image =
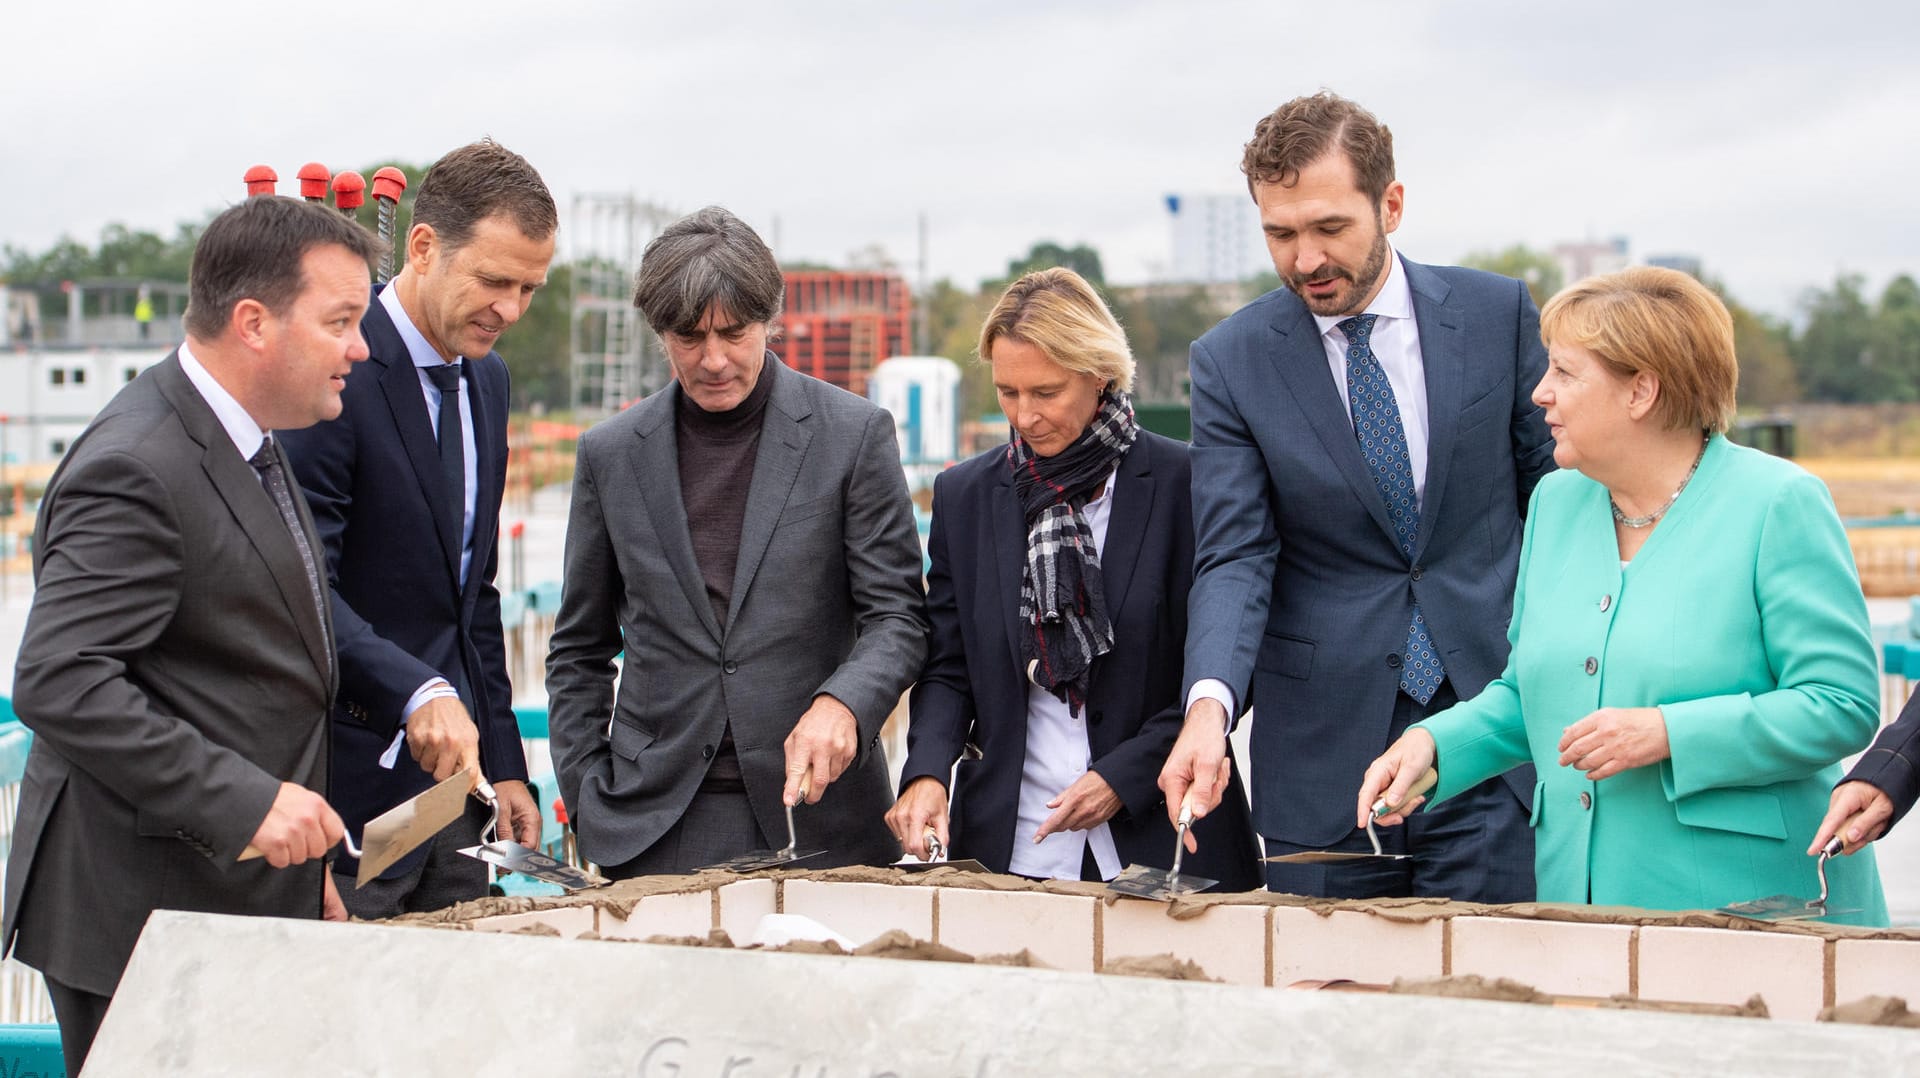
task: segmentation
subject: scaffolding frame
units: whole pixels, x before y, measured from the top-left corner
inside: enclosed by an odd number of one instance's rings
[[[642,397],[664,387],[670,376],[664,353],[632,302],[632,282],[645,244],[675,216],[661,207],[628,194],[581,194],[574,196],[566,237],[571,275],[570,337],[571,351],[570,400],[577,417],[590,422],[615,413]]]

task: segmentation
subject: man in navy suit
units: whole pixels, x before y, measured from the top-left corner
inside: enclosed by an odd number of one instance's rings
[[[332,798],[351,832],[358,835],[366,821],[458,771],[477,764],[498,793],[503,827],[524,843],[536,843],[541,819],[530,793],[506,669],[496,574],[498,521],[505,477],[509,374],[493,344],[522,314],[545,279],[555,245],[558,212],[544,183],[525,159],[488,139],[453,151],[434,164],[420,184],[405,245],[407,265],[373,300],[360,326],[373,356],[347,379],[342,416],[284,439],[324,544],[333,581],[341,675],[333,736]],[[474,800],[465,816],[361,890],[351,886],[358,864],[342,857],[334,866],[348,911],[366,919],[439,908],[486,893],[488,867],[456,851],[477,841],[486,810]]]
[[[1355,778],[1412,722],[1483,689],[1503,669],[1523,515],[1537,478],[1552,468],[1552,441],[1530,394],[1546,367],[1534,305],[1521,282],[1473,270],[1424,266],[1399,257],[1387,242],[1405,208],[1388,130],[1361,107],[1325,91],[1286,103],[1258,124],[1242,163],[1283,288],[1252,302],[1195,342],[1191,356],[1196,567],[1186,651],[1186,723],[1160,778],[1172,813],[1191,789],[1199,814],[1220,801],[1215,776],[1232,716],[1253,710],[1251,766],[1254,820],[1270,855],[1318,850],[1370,851],[1365,833],[1354,828]],[[1270,889],[1335,897],[1418,895],[1503,903],[1533,897],[1530,767],[1425,812],[1385,836],[1409,861],[1268,865]]]

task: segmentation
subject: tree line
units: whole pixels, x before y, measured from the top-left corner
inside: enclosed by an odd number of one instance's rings
[[[1741,369],[1740,402],[1748,410],[1768,410],[1803,401],[1851,403],[1920,401],[1920,282],[1902,273],[1873,295],[1861,275],[1841,273],[1830,285],[1805,290],[1794,323],[1747,308],[1710,277],[1732,314]],[[943,278],[915,297],[917,348],[961,361],[969,411],[976,415],[996,411],[990,377],[973,359],[979,326],[1007,283],[1031,269],[1065,265],[1078,271],[1099,289],[1128,333],[1138,366],[1136,396],[1144,400],[1184,400],[1188,344],[1242,303],[1281,284],[1271,271],[1226,287],[1174,284],[1115,286],[1106,281],[1099,253],[1093,247],[1041,241],[1008,262],[1006,273],[970,288]],[[183,282],[204,221],[179,224],[170,235],[110,223],[92,245],[65,236],[43,251],[0,245],[0,281],[40,294],[43,321],[65,318],[67,299],[60,282],[103,278]],[[568,407],[571,347],[569,268],[557,263],[520,322],[508,332],[506,350],[514,381],[515,409]],[[1544,303],[1563,283],[1553,258],[1523,246],[1472,253],[1462,262],[1524,280],[1538,303]],[[416,182],[424,167],[387,160],[361,170],[364,176],[393,163]],[[373,226],[372,200],[359,211],[363,224]],[[402,199],[400,221],[409,220],[411,190]]]

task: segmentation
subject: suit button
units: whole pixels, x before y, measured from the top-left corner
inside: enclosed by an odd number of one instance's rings
[[[1590,656],[1585,660],[1584,669],[1589,676],[1596,674],[1599,666],[1597,659]]]
[[[1599,602],[1599,610],[1603,613],[1607,612],[1611,607],[1612,601],[1610,594],[1603,595]]]
[[[1579,801],[1580,805],[1583,810],[1590,810],[1592,801],[1591,796],[1588,792],[1582,792],[1579,796]]]
[[[736,662],[729,660],[723,663],[723,672],[730,675],[737,671],[738,667]]]
[[[702,755],[704,759],[712,759],[715,753],[715,748],[711,745],[707,745],[702,747]]]
[[[1403,656],[1398,653],[1392,653],[1386,656],[1386,664],[1391,668],[1397,669],[1401,667],[1403,662]]]
[[[1416,582],[1421,581],[1423,574],[1422,567],[1416,566],[1411,571],[1411,579]]]

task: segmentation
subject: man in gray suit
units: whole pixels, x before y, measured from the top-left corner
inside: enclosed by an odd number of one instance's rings
[[[358,331],[377,243],[366,231],[325,207],[267,196],[229,209],[209,224],[193,255],[185,344],[118,393],[75,443],[48,485],[34,532],[36,589],[15,672],[15,709],[33,733],[7,875],[4,937],[17,958],[43,972],[55,1005],[70,1074],[77,1074],[147,916],[155,908],[312,918],[345,916],[321,859],[344,833],[326,800],[328,710],[335,682],[332,631],[315,535],[273,433],[337,416],[346,374],[369,353]],[[238,862],[249,845],[264,858]]]
[[[783,806],[809,802],[796,816],[802,844],[827,847],[831,856],[808,864],[887,863],[899,849],[882,819],[893,798],[878,729],[919,670],[926,649],[920,551],[890,415],[873,404],[781,364],[765,347],[781,309],[785,282],[771,251],[749,227],[724,209],[711,206],[669,226],[646,247],[634,300],[666,348],[676,383],[588,432],[580,441],[567,536],[563,593],[548,656],[551,743],[560,787],[584,855],[613,878],[681,871],[787,841]],[[614,658],[624,650],[616,699]]]
[[[1521,282],[1473,270],[1424,266],[1398,256],[1387,243],[1405,208],[1388,130],[1360,106],[1326,91],[1286,103],[1258,124],[1242,163],[1283,288],[1256,300],[1202,337],[1192,348],[1196,565],[1186,655],[1188,718],[1160,779],[1172,813],[1191,789],[1199,816],[1219,801],[1218,771],[1229,717],[1253,708],[1251,783],[1255,823],[1270,854],[1372,849],[1355,826],[1354,789],[1366,766],[1412,722],[1479,691],[1502,670],[1524,511],[1538,477],[1552,469],[1552,442],[1530,394],[1546,368],[1535,307]],[[1415,817],[1388,838],[1409,861],[1268,865],[1270,889],[1337,898],[1419,894],[1498,903],[1533,896],[1530,766]]]

